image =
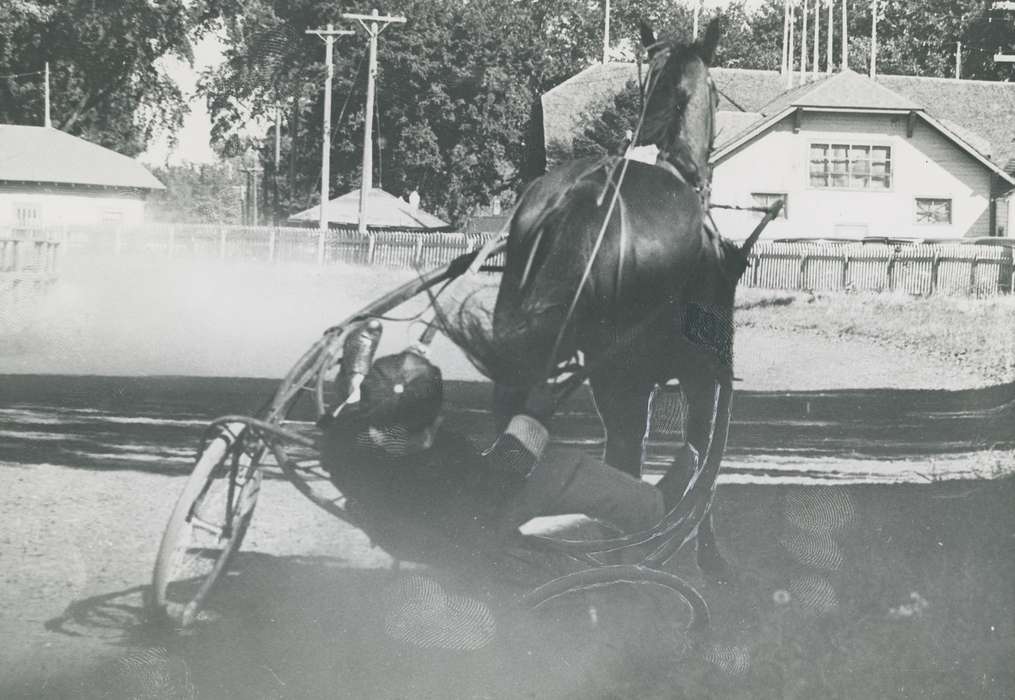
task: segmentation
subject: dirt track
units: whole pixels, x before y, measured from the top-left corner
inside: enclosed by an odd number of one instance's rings
[[[167,649],[168,659],[189,669],[201,697],[251,696],[320,697],[330,682],[341,682],[336,697],[483,697],[479,689],[490,688],[490,697],[519,697],[523,688],[539,697],[600,697],[593,688],[627,689],[647,670],[640,664],[660,651],[658,638],[646,652],[642,629],[598,627],[602,634],[573,630],[574,618],[550,629],[548,639],[591,637],[565,655],[574,668],[546,667],[544,659],[528,671],[517,671],[522,648],[550,655],[560,653],[529,626],[508,626],[507,639],[484,651],[464,654],[424,652],[377,635],[388,589],[394,580],[387,555],[370,547],[363,536],[313,508],[285,482],[266,483],[231,595],[219,604],[224,618],[182,642],[140,638],[141,590],[148,580],[155,546],[182,481],[178,476],[150,472],[142,450],[125,455],[109,446],[139,443],[138,424],[76,414],[51,421],[24,402],[27,394],[40,405],[119,407],[120,416],[130,404],[164,412],[193,433],[198,423],[165,392],[131,395],[140,384],[122,383],[124,395],[65,395],[75,380],[40,382],[9,377],[6,407],[29,414],[5,423],[6,438],[37,447],[15,460],[9,447],[0,474],[0,508],[6,520],[0,551],[3,568],[0,660],[8,690],[1,697],[72,697],[105,692],[110,678],[118,698],[133,681],[120,658],[139,649]],[[847,426],[889,420],[900,395],[932,412],[948,394],[903,392],[933,383],[954,388],[980,383],[929,358],[910,358],[892,367],[893,354],[876,347],[849,347],[850,366],[834,365],[845,349],[839,344],[808,343],[815,364],[786,364],[788,350],[804,340],[742,333],[739,346],[753,349],[738,358],[744,442],[739,449],[734,436],[731,463],[751,469],[765,463],[803,463],[825,460],[818,452],[787,448],[812,432],[835,461],[843,456],[821,416],[797,426],[795,410],[817,411],[823,398],[840,396],[842,440],[850,441]],[[783,570],[756,559],[760,530],[732,504],[764,500],[776,511],[788,492],[774,487],[724,488],[719,497],[726,545],[766,571],[765,582],[750,588],[749,596],[769,596]],[[95,444],[81,448],[84,462],[56,467],[46,461],[68,463],[66,452],[53,451],[76,443],[59,432],[84,419]],[[706,683],[713,672],[736,688],[739,647],[726,645],[726,656],[699,669]],[[939,501],[915,486],[907,496],[918,519],[930,521]],[[927,457],[898,457],[882,442],[886,455],[860,457],[860,469],[876,464],[927,465]],[[679,651],[680,606],[668,606],[674,615],[661,638],[676,646],[664,658],[693,662]],[[779,411],[787,411],[784,434],[766,443],[750,417],[779,422]],[[654,698],[668,677],[655,670],[637,684],[637,694]],[[932,447],[942,427],[932,422],[912,442]],[[752,647],[757,655],[771,631],[767,613]],[[170,472],[183,467],[186,457],[168,449]],[[865,416],[848,415],[850,406],[880,407]],[[250,399],[242,392],[220,397],[223,404]],[[104,449],[113,461],[120,469],[102,470]],[[881,606],[909,593],[894,587]],[[708,587],[707,598],[724,599],[725,591]],[[206,404],[208,415],[235,407]],[[399,662],[378,660],[376,654],[394,654]],[[960,411],[964,401],[952,398],[950,411]],[[863,386],[890,393],[864,395]],[[299,659],[290,655],[284,645],[299,649]],[[850,547],[871,536],[865,529]],[[330,650],[347,656],[338,663]],[[967,463],[968,453],[951,457]],[[116,434],[134,436],[116,443]],[[941,586],[927,579],[920,586]]]
[[[1015,648],[1012,580],[1010,481],[895,486],[723,486],[718,499],[721,544],[732,554],[743,579],[733,591],[701,582],[684,556],[679,567],[700,586],[716,614],[717,646],[703,656],[685,650],[683,608],[637,595],[612,597],[592,625],[586,604],[553,618],[501,614],[496,598],[487,600],[497,618],[497,636],[478,652],[425,651],[384,634],[384,621],[400,578],[363,536],[313,508],[287,484],[268,480],[236,570],[215,606],[222,617],[187,637],[151,639],[140,625],[141,599],[159,537],[182,482],[194,437],[204,420],[227,410],[245,411],[258,387],[229,380],[193,379],[212,398],[187,406],[176,379],[99,382],[28,377],[0,377],[0,571],[0,697],[142,697],[140,682],[156,697],[516,698],[723,697],[1010,697],[1015,691],[1008,664]],[[997,475],[1013,468],[1010,442],[1012,387],[960,392],[987,383],[983,377],[927,353],[904,353],[860,339],[833,339],[744,328],[738,335],[736,373],[742,379],[729,462],[733,472],[770,483],[807,472],[890,479],[905,471],[917,483],[960,474]],[[0,372],[170,374],[279,375],[308,339],[363,298],[349,298],[332,278],[313,278],[294,291],[290,271],[274,270],[264,284],[282,291],[256,310],[242,305],[252,288],[247,272],[165,271],[155,285],[124,295],[145,273],[84,272],[46,311],[49,327],[24,330],[0,342]],[[588,440],[591,414],[586,405],[561,421],[560,430]],[[801,535],[801,515],[825,508],[850,515],[848,523],[819,522]],[[462,362],[438,356],[454,379],[476,377]],[[336,302],[329,307],[299,308],[307,296]],[[912,592],[930,602],[907,617]],[[459,416],[481,424],[484,416],[464,411]],[[258,323],[265,316],[278,320],[270,329]],[[448,591],[462,582],[441,579]]]

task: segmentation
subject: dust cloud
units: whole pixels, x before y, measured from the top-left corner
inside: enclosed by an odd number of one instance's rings
[[[17,302],[0,296],[0,362],[0,373],[281,377],[326,328],[341,321],[381,295],[414,278],[416,271],[341,265],[274,264],[222,261],[172,260],[126,257],[113,258],[71,254],[62,261],[59,280],[44,293]],[[440,338],[434,345],[432,356],[450,379],[476,379],[481,377],[449,342]],[[381,352],[395,352],[405,347],[423,329],[419,324],[386,322]],[[392,316],[407,318],[426,308],[426,296],[392,311]]]

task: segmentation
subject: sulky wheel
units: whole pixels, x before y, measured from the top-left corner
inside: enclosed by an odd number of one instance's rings
[[[250,521],[261,484],[261,471],[257,464],[260,450],[251,453],[245,450],[243,437],[251,429],[243,423],[232,422],[216,426],[212,439],[204,447],[171,515],[160,545],[153,573],[152,587],[146,602],[150,620],[168,621],[185,628],[195,620],[213,586],[222,575],[232,554],[238,550]]]

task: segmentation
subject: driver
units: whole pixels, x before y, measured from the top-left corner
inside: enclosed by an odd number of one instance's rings
[[[626,533],[652,528],[681,497],[686,479],[669,477],[684,470],[673,468],[656,487],[613,468],[579,450],[546,450],[548,439],[547,427],[556,403],[547,386],[535,389],[529,396],[522,413],[515,415],[490,447],[483,452],[461,433],[443,424],[443,387],[441,371],[418,352],[411,350],[377,359],[359,385],[360,401],[325,426],[322,448],[323,461],[339,491],[376,520],[402,519],[432,528],[444,536],[471,535],[500,542],[516,533],[519,526],[536,516],[579,513],[608,523]]]

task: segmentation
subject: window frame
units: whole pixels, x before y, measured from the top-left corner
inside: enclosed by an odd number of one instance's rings
[[[918,195],[913,197],[913,225],[920,226],[951,226],[954,222],[954,198],[941,196],[922,196]],[[947,221],[918,221],[920,201],[948,202],[948,217]]]
[[[893,166],[893,144],[880,141],[848,141],[831,139],[808,141],[806,155],[807,169],[805,173],[807,189],[827,191],[860,192],[878,193],[893,192],[895,188],[895,172]],[[815,184],[813,166],[819,162],[823,162],[825,166],[823,174],[828,184]],[[876,149],[884,149],[886,153],[884,161],[875,161],[873,157]],[[867,184],[858,187],[851,184],[856,175],[864,177]],[[814,158],[815,147],[825,149],[825,157],[820,161]],[[867,157],[863,159],[853,158],[854,149],[858,151],[866,151]],[[878,176],[874,172],[874,164],[884,164],[884,172]],[[872,183],[887,179],[887,187],[873,187]],[[844,157],[836,158],[835,148],[845,148]],[[837,185],[832,183],[835,176],[843,177],[845,184]],[[862,173],[854,170],[854,163],[865,164]],[[845,164],[841,171],[836,172],[835,164]]]
[[[11,204],[14,211],[14,225],[19,228],[32,228],[41,226],[41,209],[38,203],[20,201],[16,201]],[[31,216],[22,218],[22,212],[31,212]]]
[[[756,192],[752,191],[750,195],[752,199],[752,206],[759,207],[768,207],[774,202],[775,198],[782,198],[783,205],[776,219],[788,219],[788,211],[789,205],[788,200],[789,196],[789,192],[760,191]],[[763,203],[758,201],[758,197],[769,198],[773,200]]]

